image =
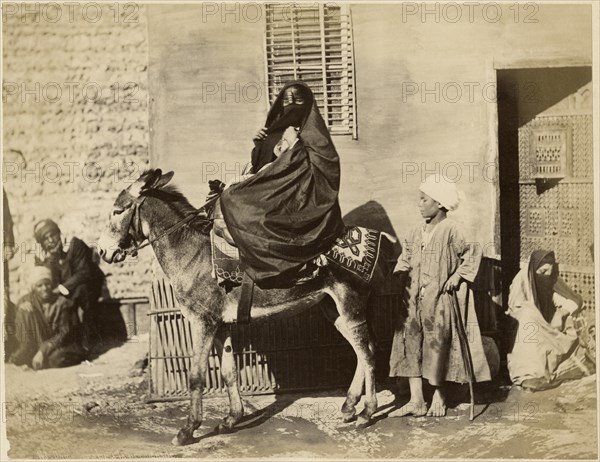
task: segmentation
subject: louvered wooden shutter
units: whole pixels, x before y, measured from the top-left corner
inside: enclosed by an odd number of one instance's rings
[[[351,19],[349,6],[332,6],[325,4],[293,7],[288,4],[266,4],[266,68],[270,102],[272,103],[283,85],[291,80],[301,80],[308,84],[313,91],[320,110],[331,134],[350,135],[357,139],[355,88]]]

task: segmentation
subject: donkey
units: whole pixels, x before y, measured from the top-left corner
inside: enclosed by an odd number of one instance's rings
[[[234,359],[229,323],[235,319],[240,288],[226,292],[212,276],[211,249],[209,231],[212,223],[202,209],[196,210],[176,188],[167,185],[173,176],[173,171],[163,175],[160,169],[153,169],[142,174],[139,179],[119,194],[111,210],[108,224],[99,240],[99,253],[107,263],[123,262],[127,255],[136,255],[141,243],[151,245],[164,272],[169,277],[183,314],[192,325],[193,355],[189,381],[191,404],[186,424],[173,439],[173,445],[185,445],[194,441],[193,433],[202,423],[202,396],[209,354],[214,344],[221,361],[223,379],[227,387],[230,404],[229,412],[215,430],[221,433],[231,432],[244,413],[238,386],[238,377]],[[358,427],[368,426],[377,407],[374,374],[374,350],[366,320],[370,286],[337,265],[322,266],[320,276],[299,286],[262,290],[256,286],[251,317],[257,321],[276,314],[293,313],[323,301],[336,308],[335,326],[353,348],[357,357],[356,370],[341,410],[344,423],[355,420]],[[363,393],[363,386],[365,395],[364,409],[356,416],[356,407]]]

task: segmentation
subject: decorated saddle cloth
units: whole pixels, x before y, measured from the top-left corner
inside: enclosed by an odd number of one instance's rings
[[[382,232],[362,227],[354,226],[347,226],[343,235],[337,239],[335,245],[329,251],[324,254],[328,261],[340,266],[344,268],[367,283],[370,283],[372,279],[378,275],[384,277],[387,270],[387,262],[391,257],[393,253],[393,237]],[[385,259],[386,265],[380,264],[380,259]]]
[[[345,228],[343,235],[338,238],[332,249],[316,260],[316,266],[322,266],[328,262],[342,267],[368,284],[379,273],[386,269],[386,265],[379,264],[382,258],[389,259],[393,252],[391,239],[384,233],[362,227],[353,226]],[[221,285],[227,282],[237,285],[242,284],[244,272],[241,268],[238,249],[230,244],[223,238],[211,231],[213,275]]]

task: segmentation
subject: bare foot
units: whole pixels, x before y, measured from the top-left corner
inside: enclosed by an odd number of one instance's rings
[[[416,417],[425,416],[427,412],[427,407],[426,402],[422,401],[410,401],[400,408],[393,411],[388,414],[388,417],[400,417],[407,416],[411,415]]]
[[[436,391],[433,396],[431,405],[427,411],[426,415],[429,417],[442,417],[446,415],[447,408],[445,403],[445,399]]]

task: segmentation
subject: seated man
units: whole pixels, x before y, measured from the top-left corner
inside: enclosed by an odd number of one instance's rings
[[[531,254],[529,264],[518,273],[510,287],[508,315],[519,322],[512,351],[506,356],[510,377],[514,383],[532,391],[541,390],[555,386],[565,380],[579,378],[595,372],[595,365],[585,351],[585,346],[580,343],[574,321],[574,315],[580,310],[583,301],[581,296],[573,292],[558,275],[558,268],[553,251],[537,250]]]
[[[309,262],[331,248],[335,241],[344,231],[338,199],[340,175],[339,158],[326,126],[320,114],[312,92],[305,84],[297,82],[284,86],[271,108],[264,127],[255,137],[255,147],[252,153],[252,175],[226,189],[220,199],[220,208],[230,236],[239,249],[240,259],[247,274],[256,282],[264,286],[276,286],[298,272]],[[215,223],[217,233],[219,225],[217,212]]]
[[[93,260],[92,250],[81,240],[75,237],[70,242],[66,253],[61,238],[61,232],[57,224],[48,218],[37,223],[34,227],[34,235],[36,240],[42,247],[46,257],[40,263],[52,271],[53,282],[56,287],[55,292],[60,294],[72,301],[74,305],[82,310],[82,318],[84,343],[88,348],[101,340],[98,330],[97,307],[104,280],[104,275],[98,266]]]
[[[35,266],[29,274],[31,285],[31,291],[20,299],[18,305],[15,324],[18,347],[11,355],[9,361],[16,365],[26,365],[36,369],[65,367],[81,363],[85,358],[85,353],[81,345],[81,331],[76,309],[72,301],[61,295],[54,294],[52,290],[52,273],[47,267]]]

